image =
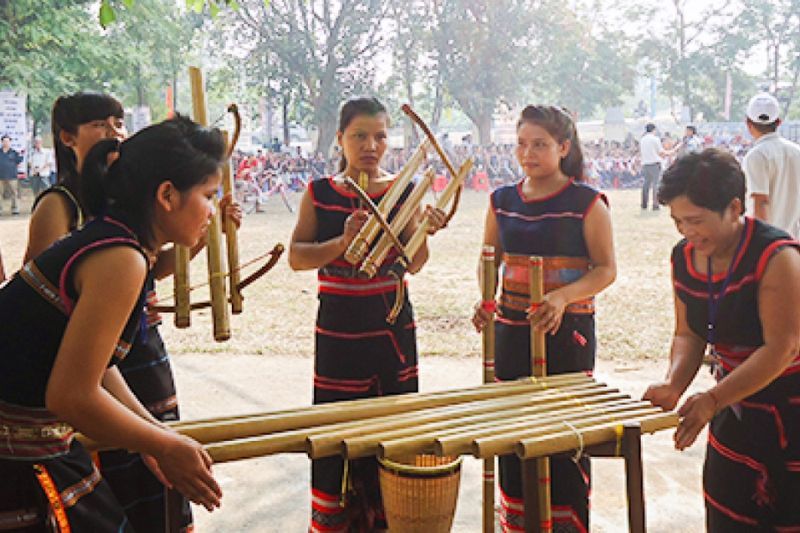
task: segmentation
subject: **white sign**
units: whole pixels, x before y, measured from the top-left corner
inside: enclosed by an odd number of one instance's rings
[[[28,140],[26,115],[26,95],[17,93],[9,90],[0,91],[0,135],[7,135],[11,137],[11,144],[12,148],[25,157]],[[24,172],[25,166],[25,160],[19,166],[20,171]]]

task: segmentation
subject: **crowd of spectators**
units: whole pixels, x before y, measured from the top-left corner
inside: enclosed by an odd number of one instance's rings
[[[322,153],[306,154],[298,147],[271,147],[250,153],[236,152],[233,161],[237,179],[254,181],[265,191],[279,183],[293,191],[301,192],[309,181],[334,174],[338,168],[339,157],[336,153],[326,158]],[[582,143],[585,162],[585,178],[589,183],[604,189],[640,187],[643,182],[638,138],[630,135],[623,141],[595,140]],[[444,135],[441,143],[454,162],[460,162],[471,156],[474,162],[473,170],[467,182],[470,187],[493,189],[502,185],[516,182],[524,176],[515,158],[515,146],[511,144],[491,144],[486,146],[473,144],[466,138],[457,144],[451,144]],[[752,141],[740,134],[730,134],[723,131],[705,131],[701,129],[699,135],[703,147],[717,146],[730,150],[740,161]],[[413,151],[406,148],[390,148],[384,156],[383,167],[390,172],[398,172]],[[665,150],[669,150],[681,142],[680,138],[665,132],[661,137]],[[437,173],[445,174],[444,169],[438,158],[430,158]]]

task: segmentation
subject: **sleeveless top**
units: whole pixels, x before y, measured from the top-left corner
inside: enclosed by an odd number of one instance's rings
[[[85,221],[84,213],[76,197],[68,188],[61,184],[57,184],[47,189],[38,195],[32,207],[33,212],[44,196],[53,193],[58,194],[67,200],[70,210],[70,222],[69,229],[72,231],[82,226]]]
[[[388,269],[395,261],[399,255],[398,251],[392,247],[373,278],[369,279],[361,279],[357,277],[359,268],[363,261],[356,265],[352,265],[341,256],[318,269],[319,293],[345,296],[367,296],[395,292],[396,281],[387,274]],[[308,187],[317,218],[317,233],[314,240],[321,242],[340,236],[343,232],[346,219],[358,209],[359,201],[356,195],[333,181],[333,177],[310,182]],[[414,185],[410,182],[387,217],[390,222],[405,202]],[[377,205],[388,190],[388,186],[385,191],[369,196]],[[383,234],[382,230],[373,243]]]
[[[779,251],[788,246],[800,249],[800,244],[792,239],[790,235],[779,229],[755,219],[747,217],[745,221],[743,246],[735,258],[731,280],[724,293],[720,296],[717,321],[715,326],[716,336],[715,348],[723,371],[730,372],[741,364],[757,349],[764,344],[763,332],[758,310],[758,286],[770,259]],[[707,275],[699,273],[694,266],[694,246],[684,238],[673,249],[671,258],[675,293],[686,306],[687,322],[692,331],[702,339],[707,339],[709,286]],[[712,275],[713,293],[719,295],[726,273]],[[800,353],[782,375],[788,375],[800,372]]]
[[[3,347],[3,353],[0,357],[0,401],[25,407],[44,408],[47,383],[70,316],[79,297],[73,284],[74,268],[80,261],[95,251],[116,246],[130,246],[148,259],[135,234],[117,217],[104,216],[97,218],[55,243],[38,257],[24,265],[0,291],[0,343]],[[133,308],[113,353],[109,355],[109,366],[115,364],[126,356],[139,329],[142,305],[137,303]]]
[[[529,273],[528,256],[543,256],[544,264],[544,290],[548,292],[576,281],[588,272],[591,267],[588,250],[584,237],[584,218],[599,198],[608,205],[606,197],[595,189],[571,179],[564,187],[549,196],[531,200],[525,199],[522,192],[522,182],[497,188],[490,196],[490,205],[497,221],[500,240],[503,250],[501,309],[509,321],[516,322],[530,305]],[[587,299],[569,304],[566,309],[566,313],[589,314],[594,313],[594,298]]]

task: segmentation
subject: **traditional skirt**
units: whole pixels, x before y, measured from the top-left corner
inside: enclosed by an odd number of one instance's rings
[[[394,293],[355,297],[321,294],[316,331],[314,394],[315,404],[413,392],[418,390],[418,375],[415,328],[411,306],[408,300],[394,325],[386,324],[385,317],[393,301]],[[379,483],[377,462],[373,457],[344,462],[339,456],[312,460],[312,511],[310,532],[366,531],[386,528]]]

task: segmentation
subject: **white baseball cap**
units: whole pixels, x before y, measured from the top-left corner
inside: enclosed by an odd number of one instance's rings
[[[763,92],[752,97],[748,104],[746,112],[747,117],[753,122],[759,124],[769,124],[773,123],[779,118],[780,106],[776,98],[769,93]]]

